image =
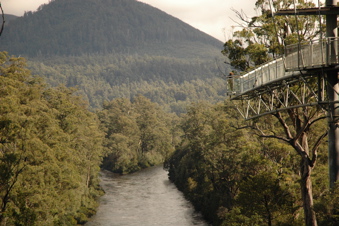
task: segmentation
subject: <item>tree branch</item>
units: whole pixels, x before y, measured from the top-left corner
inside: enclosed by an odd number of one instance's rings
[[[0,31],[0,37],[4,29],[5,22],[5,18],[3,9],[1,3],[0,4],[0,8],[2,15],[2,25]]]
[[[287,138],[289,140],[293,139],[292,135],[288,126],[284,119],[282,117],[280,112],[276,112],[278,113],[273,114],[278,120],[283,127]]]
[[[326,135],[327,137],[328,131],[327,131],[323,133],[317,140],[312,149],[312,154],[311,167],[314,167],[317,159],[317,155],[318,147],[320,146],[321,142]]]

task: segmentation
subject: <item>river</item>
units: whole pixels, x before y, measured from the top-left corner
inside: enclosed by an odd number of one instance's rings
[[[124,176],[120,176],[106,171],[101,171],[101,185],[106,194],[100,198],[100,205],[95,216],[85,225],[87,226],[193,226],[191,225],[203,226],[208,225],[203,220],[200,214],[196,212],[190,203],[186,200],[181,192],[176,189],[175,185],[168,180],[167,172],[160,166],[149,168],[136,173]]]

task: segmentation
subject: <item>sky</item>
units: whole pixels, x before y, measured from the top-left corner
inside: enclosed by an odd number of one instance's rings
[[[252,16],[256,15],[254,8],[255,0],[177,0],[137,0],[146,3],[163,11],[171,15],[212,36],[224,42],[230,38],[233,29],[236,24],[233,20],[237,20],[235,14],[232,9],[239,10],[237,11],[243,10],[248,16]],[[50,0],[0,0],[3,9],[6,14],[12,14],[17,16],[21,16],[28,11],[35,11],[42,4],[48,4]]]
[[[163,11],[171,15],[212,36],[224,42],[232,37],[231,34],[236,28],[237,22],[236,24],[237,19],[233,10],[242,11],[249,17],[256,16],[255,5],[256,0],[136,0],[138,1],[146,3]],[[5,13],[19,16],[23,15],[25,11],[35,11],[42,4],[46,4],[51,0],[0,0]],[[317,4],[318,0],[312,0]],[[326,0],[320,0],[323,4]]]

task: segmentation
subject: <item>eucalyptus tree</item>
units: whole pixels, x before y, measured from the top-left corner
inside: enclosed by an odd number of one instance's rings
[[[122,174],[133,172],[139,169],[138,162],[138,155],[136,150],[138,150],[139,144],[140,131],[136,122],[136,113],[132,104],[129,99],[123,98],[119,98],[103,104],[103,111],[98,112],[102,127],[106,134],[106,138],[104,142],[106,156],[103,162],[103,168]]]
[[[133,172],[143,168],[160,164],[173,152],[173,144],[171,124],[171,117],[166,113],[156,104],[152,102],[148,99],[138,94],[131,103],[130,99],[122,98],[118,98],[104,104],[104,109],[98,113],[103,129],[106,133],[106,138],[104,144],[106,151],[106,156],[103,162],[103,167],[112,171],[123,174]]]
[[[235,11],[242,29],[234,33],[234,38],[227,41],[224,46],[222,53],[231,60],[231,65],[241,71],[248,71],[255,67],[279,56],[282,55],[285,45],[291,44],[320,37],[323,30],[322,23],[322,18],[317,16],[301,16],[289,17],[285,16],[273,17],[273,13],[281,9],[285,9],[294,7],[299,8],[306,8],[315,7],[313,1],[300,0],[294,5],[296,1],[288,0],[279,0],[275,1],[265,0],[257,0],[255,6],[260,15],[250,18],[240,12]],[[252,120],[251,126],[259,137],[268,138],[274,138],[285,142],[292,146],[300,158],[300,186],[303,203],[304,214],[306,225],[317,225],[316,215],[314,211],[314,206],[311,175],[317,161],[319,147],[323,139],[327,134],[327,130],[316,130],[319,126],[324,128],[326,115],[322,109],[315,107],[305,106],[301,108],[288,109],[284,112],[277,112],[272,114],[276,120],[274,123],[274,129],[280,124],[280,129],[274,130],[265,125],[265,120],[261,120],[264,124]],[[305,94],[306,99],[312,98],[310,94]],[[312,85],[316,85],[315,81]],[[262,98],[266,98],[264,94]]]
[[[233,38],[226,41],[222,53],[228,57],[231,61],[231,65],[241,71],[246,71],[282,55],[285,47],[287,45],[296,43],[300,41],[311,40],[317,37],[320,37],[324,29],[322,20],[323,18],[316,16],[300,16],[296,17],[280,16],[272,16],[276,11],[293,7],[295,1],[291,0],[279,0],[275,1],[267,0],[258,0],[255,4],[256,11],[259,12],[259,16],[248,17],[243,12],[234,10],[235,13],[238,19],[238,25],[241,29],[234,32]],[[314,1],[300,0],[295,7],[299,8],[306,8],[315,7]]]
[[[290,160],[288,154],[291,148],[286,145],[276,142],[265,142],[265,146],[261,146],[256,136],[252,136],[251,130],[239,129],[235,126],[239,119],[235,108],[231,104],[225,106],[222,102],[216,105],[200,102],[192,104],[188,107],[187,114],[183,116],[179,127],[183,130],[182,141],[172,156],[165,162],[165,166],[169,171],[169,177],[184,194],[205,217],[215,225],[264,225],[280,225],[288,222],[293,224],[297,222],[294,218],[297,214],[294,198],[295,195],[289,188],[294,186],[294,182],[290,182],[287,175],[286,162]],[[269,150],[279,149],[275,152]]]
[[[74,95],[74,90],[63,87],[55,88],[49,88],[40,78],[32,76],[26,68],[24,58],[9,57],[7,53],[1,52],[0,57],[0,195],[0,225],[74,225],[86,221],[87,215],[91,214],[96,205],[96,198],[98,194],[98,176],[102,155],[102,144],[103,134],[100,130],[96,115],[88,110],[81,98]]]

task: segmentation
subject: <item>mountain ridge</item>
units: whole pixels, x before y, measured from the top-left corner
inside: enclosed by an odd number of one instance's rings
[[[118,53],[124,52],[128,48],[133,49],[148,44],[164,44],[174,42],[178,43],[187,41],[196,42],[202,45],[210,45],[218,48],[222,48],[222,42],[166,13],[147,4],[133,0],[53,0],[49,4],[41,5],[36,12],[26,12],[23,17],[20,17],[13,21],[7,26],[6,31],[0,39],[1,43],[1,50],[9,50],[15,54],[31,56],[60,55],[76,55],[97,53],[104,54],[117,52]]]
[[[80,93],[89,103],[92,109],[100,109],[103,102],[121,97],[132,98],[137,94],[141,94],[165,107],[169,111],[184,113],[185,107],[193,101],[206,100],[214,102],[223,100],[225,91],[222,79],[217,76],[221,73],[216,62],[224,62],[221,52],[223,43],[209,35],[150,5],[133,0],[54,0],[47,4],[42,5],[34,12],[26,12],[23,16],[11,21],[0,38],[0,51],[6,51],[13,55],[26,57],[32,74],[44,77],[51,86],[62,84],[68,87],[77,87]]]

